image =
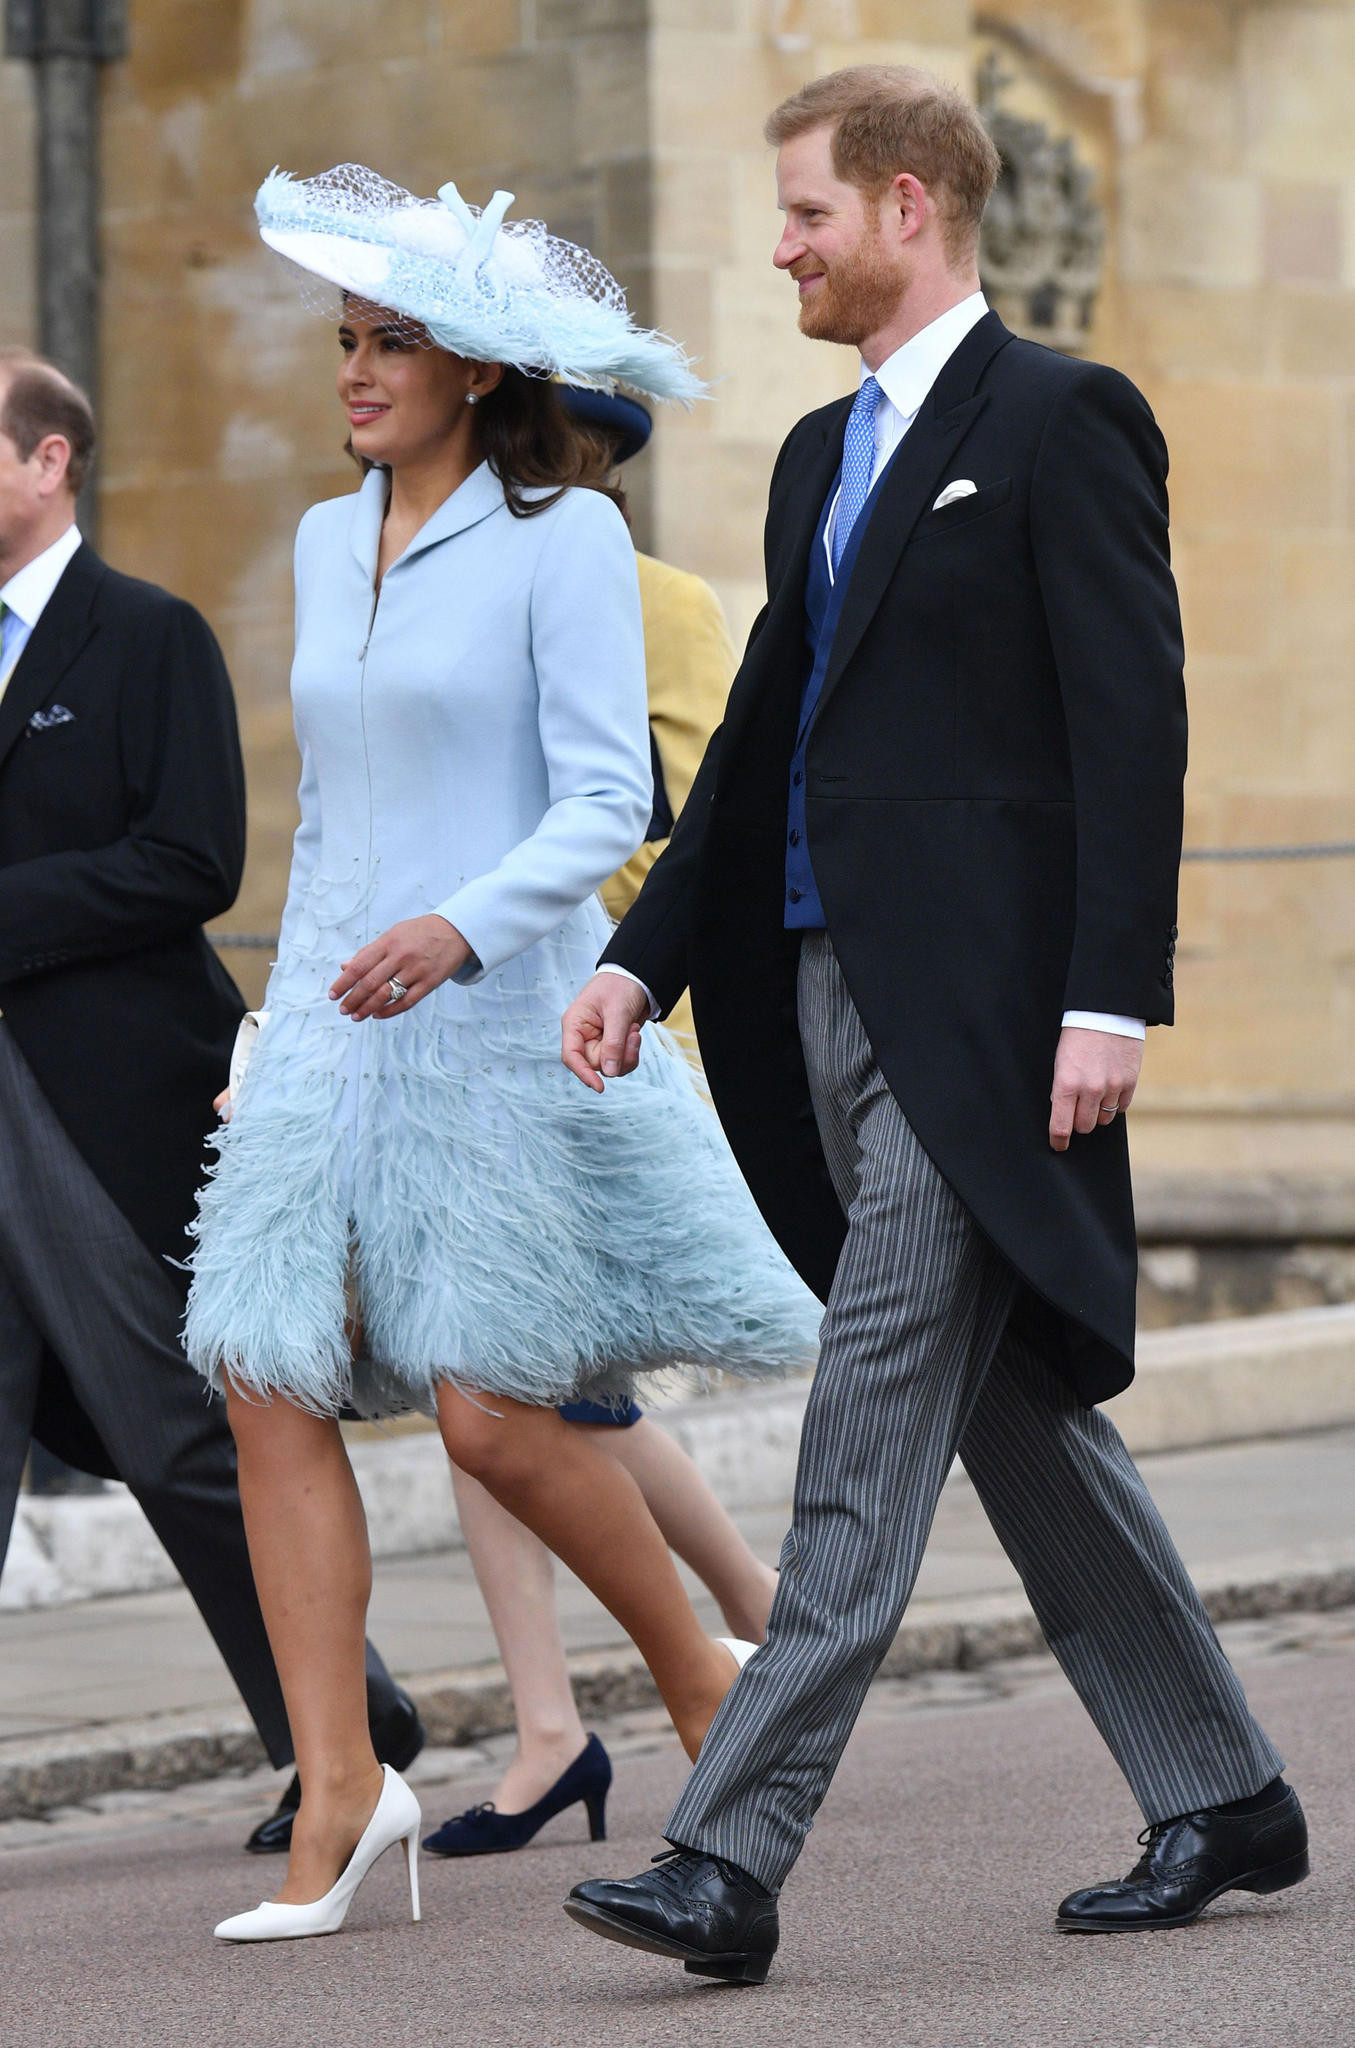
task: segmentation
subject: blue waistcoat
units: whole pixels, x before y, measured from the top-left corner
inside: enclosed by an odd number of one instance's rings
[[[893,459],[892,455],[876,480],[849,537],[834,579],[830,579],[825,544],[826,527],[841,483],[840,468],[828,492],[811,547],[805,597],[807,672],[802,692],[796,745],[791,764],[788,810],[784,924],[786,929],[811,930],[824,928],[826,920],[810,859],[806,826],[805,777],[806,751],[849,581],[864,534]]]

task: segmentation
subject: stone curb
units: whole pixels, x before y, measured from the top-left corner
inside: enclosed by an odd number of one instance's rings
[[[104,1725],[52,1736],[0,1743],[0,1821],[40,1817],[44,1812],[123,1790],[164,1790],[230,1772],[251,1770],[266,1761],[260,1741],[242,1707],[209,1715],[186,1713]],[[1046,1650],[1038,1625],[1021,1595],[1011,1592],[952,1602],[906,1617],[880,1669],[882,1678],[904,1678],[931,1671],[970,1670]],[[1209,1614],[1215,1624],[1298,1612],[1324,1612],[1355,1605],[1355,1553],[1305,1561],[1257,1560],[1252,1566],[1205,1573],[1198,1582]],[[466,1745],[512,1729],[510,1692],[500,1665],[424,1675],[406,1682],[436,1746]],[[628,1644],[570,1657],[570,1669],[581,1712],[589,1721],[658,1704],[658,1694],[638,1652]]]
[[[1355,1304],[1161,1329],[1141,1337],[1136,1382],[1107,1408],[1136,1455],[1355,1424]],[[92,1498],[21,1499],[0,1587],[0,1611],[16,1611],[173,1585],[177,1576],[130,1495],[121,1489]],[[811,1381],[799,1379],[743,1393],[718,1395],[652,1411],[694,1459],[723,1503],[734,1512],[774,1504],[791,1498],[801,1425]],[[400,1434],[351,1446],[376,1558],[411,1555],[460,1547],[460,1532],[440,1441],[431,1434]]]

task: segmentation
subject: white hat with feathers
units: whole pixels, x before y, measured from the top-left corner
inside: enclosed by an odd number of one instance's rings
[[[484,210],[468,205],[451,182],[432,200],[421,200],[360,165],[344,164],[311,179],[297,179],[277,169],[266,178],[254,202],[264,242],[306,272],[422,325],[435,345],[473,360],[498,362],[605,391],[620,385],[658,400],[689,403],[706,390],[676,341],[633,324],[616,280],[589,251],[551,235],[542,222],[505,220],[513,195],[499,190]]]

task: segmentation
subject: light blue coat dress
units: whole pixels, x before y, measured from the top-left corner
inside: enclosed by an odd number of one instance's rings
[[[593,1096],[559,1062],[559,1014],[591,973],[610,926],[594,891],[641,843],[653,805],[641,621],[632,543],[614,504],[580,489],[528,518],[513,517],[491,470],[482,465],[437,511],[373,590],[388,478],[372,470],[356,495],[313,506],[298,529],[293,705],[302,758],[301,809],[268,1015],[201,1198],[185,1344],[196,1367],[331,1415],[347,1403],[369,1416],[431,1405],[438,1379],[538,1403],[628,1394],[634,1374],[688,1361],[749,1374],[810,1358],[817,1310],[768,1237],[680,1052],[649,1032],[639,1073]],[[482,965],[473,984],[446,983],[401,1017],[353,1024],[327,994],[342,962],[397,921],[435,910],[457,926]],[[356,1367],[346,1329],[352,1290],[365,1337]]]

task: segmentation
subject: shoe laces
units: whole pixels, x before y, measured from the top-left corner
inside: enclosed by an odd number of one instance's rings
[[[1158,1842],[1175,1823],[1172,1819],[1145,1826],[1135,1839],[1137,1843],[1144,1852],[1124,1882],[1133,1882],[1151,1875],[1153,1852]]]
[[[720,1873],[726,1884],[747,1891],[749,1887],[747,1878],[738,1868],[725,1860],[708,1852],[691,1850],[681,1847],[674,1847],[653,1857],[650,1863],[659,1869],[659,1874],[664,1877],[677,1874],[675,1866],[681,1861],[706,1861],[712,1863]]]

